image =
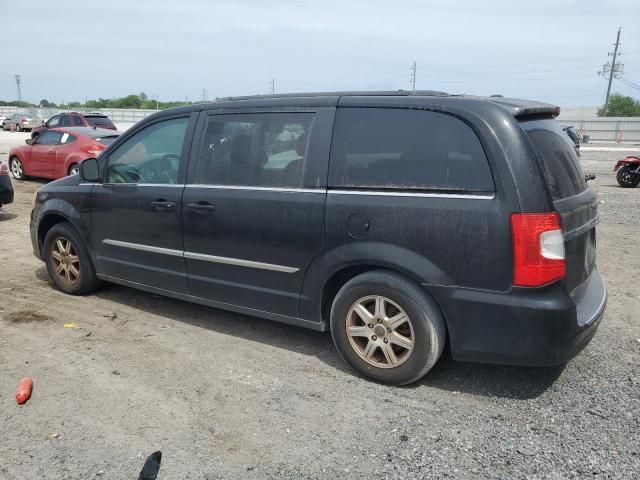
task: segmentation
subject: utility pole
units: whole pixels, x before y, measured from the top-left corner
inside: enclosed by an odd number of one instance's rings
[[[207,93],[206,88],[203,88],[202,93],[202,101],[205,102],[207,101]]]
[[[605,118],[608,113],[608,106],[612,81],[617,67],[616,60],[617,55],[619,46],[621,28],[620,26],[617,33],[617,37],[613,54],[613,58],[609,74],[608,84],[606,96],[605,103],[603,111]]]
[[[414,61],[411,68],[411,77],[412,91],[416,92],[415,91],[416,77],[416,69],[417,65],[415,61]]]
[[[16,74],[15,77],[17,88],[18,101],[20,102],[22,101],[21,90],[21,79],[20,75]]]
[[[271,81],[271,94],[274,95],[275,95],[275,79],[272,78]]]

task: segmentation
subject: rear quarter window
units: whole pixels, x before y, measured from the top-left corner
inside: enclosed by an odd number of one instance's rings
[[[547,185],[554,200],[557,200],[574,196],[584,191],[587,187],[581,167],[579,158],[575,151],[575,146],[571,139],[563,130],[560,124],[552,119],[540,119],[536,120],[522,121],[521,125],[531,142],[535,151]]]
[[[477,136],[467,124],[452,116],[435,112],[404,109],[356,108],[340,108],[337,113],[332,141],[329,182],[331,187],[484,192],[494,192],[494,184],[485,153]]]

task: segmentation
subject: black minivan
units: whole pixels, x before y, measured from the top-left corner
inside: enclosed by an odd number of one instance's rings
[[[353,368],[368,378],[391,384],[406,384],[421,378],[437,361],[448,342],[453,359],[523,365],[559,365],[574,357],[593,337],[605,309],[606,288],[595,266],[597,195],[586,183],[572,143],[555,120],[559,107],[525,100],[398,91],[307,94],[233,98],[159,112],[134,125],[98,157],[82,162],[81,174],[46,184],[37,192],[31,219],[31,236],[35,254],[44,261],[56,287],[69,294],[87,294],[104,280],[160,294],[332,333],[338,351]]]

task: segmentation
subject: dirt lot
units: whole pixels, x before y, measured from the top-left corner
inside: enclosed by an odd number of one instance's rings
[[[584,171],[599,175],[594,184],[601,196],[602,221],[598,233],[598,264],[610,290],[609,302],[603,324],[589,347],[564,368],[534,369],[456,363],[445,357],[422,382],[407,388],[389,388],[357,378],[339,358],[328,335],[181,302],[118,286],[109,286],[88,297],[69,297],[51,288],[44,265],[33,256],[27,230],[32,193],[43,183],[38,181],[15,182],[16,198],[0,215],[0,479],[52,479],[136,479],[146,456],[157,449],[163,452],[160,479],[369,478],[640,478],[640,280],[639,232],[640,188],[625,191],[617,186],[611,171],[614,161],[627,152],[591,150],[583,152]],[[36,385],[30,402],[18,407],[13,397],[19,377],[32,376]],[[20,143],[26,135],[0,132],[0,160],[7,160],[8,147]],[[64,328],[71,321],[77,328]]]

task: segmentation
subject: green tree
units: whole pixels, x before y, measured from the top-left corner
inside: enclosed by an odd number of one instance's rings
[[[139,95],[140,99],[144,101],[148,100],[148,96],[143,92],[142,91]]]
[[[51,108],[56,107],[55,103],[51,102],[50,102],[46,99],[42,99],[39,103],[40,106],[44,108]]]
[[[614,92],[609,98],[609,103],[606,116],[613,117],[621,117],[640,116],[640,102],[629,96],[625,96]],[[605,116],[604,106],[598,110],[598,116]]]

